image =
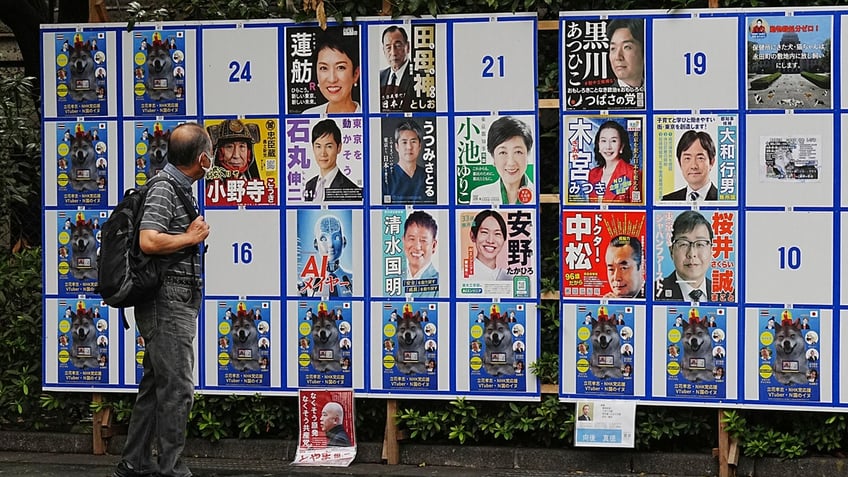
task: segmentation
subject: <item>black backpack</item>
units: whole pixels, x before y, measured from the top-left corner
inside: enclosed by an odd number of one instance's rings
[[[126,190],[123,198],[118,204],[101,228],[101,245],[97,263],[99,282],[95,291],[100,294],[106,304],[116,308],[132,307],[151,300],[162,284],[165,273],[170,266],[196,251],[198,246],[190,247],[172,255],[168,260],[160,260],[159,257],[148,255],[142,252],[139,245],[139,230],[144,204],[149,188],[156,182],[165,180],[172,183],[177,195],[188,213],[191,222],[197,217],[197,212],[191,200],[177,183],[165,174],[158,174],[143,186]],[[124,326],[128,326],[124,318]]]

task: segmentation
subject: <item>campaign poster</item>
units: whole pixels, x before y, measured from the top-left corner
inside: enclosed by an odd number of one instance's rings
[[[654,300],[661,301],[718,302],[732,303],[737,301],[735,286],[737,273],[737,236],[738,220],[736,211],[654,210]]]
[[[432,298],[446,295],[449,281],[446,274],[450,269],[441,257],[449,257],[450,238],[447,211],[414,209],[387,209],[375,212],[374,240],[382,244],[382,254],[377,254],[372,271],[374,278],[372,282],[372,293],[378,294],[380,289],[383,296],[396,297]]]
[[[271,348],[274,344],[270,320],[270,302],[257,300],[222,300],[217,302],[217,333],[218,347],[217,351],[218,383],[225,386],[266,387],[270,386],[271,356]]]
[[[298,352],[298,378],[300,387],[352,387],[353,333],[353,319],[351,302],[338,300],[327,301],[309,300],[299,301],[297,306],[298,322],[297,348]]]
[[[299,438],[293,465],[327,466],[346,467],[354,460],[356,454],[354,393],[352,389],[342,390],[299,389],[298,393],[299,411]]]
[[[764,401],[775,403],[798,402],[818,402],[820,398],[820,369],[819,364],[821,357],[820,340],[821,336],[820,315],[818,310],[803,309],[763,308],[759,311],[758,323],[759,361],[758,372],[759,394]]]
[[[55,34],[56,95],[57,93],[58,117],[102,116],[106,114],[108,93],[107,71],[112,61],[107,57],[106,32],[74,32],[70,31]]]
[[[135,186],[142,186],[151,178],[160,172],[168,162],[169,142],[171,131],[185,121],[165,120],[147,120],[143,121],[136,121],[133,132],[133,150],[135,154],[134,169]]]
[[[528,298],[536,296],[536,285],[538,281],[536,242],[536,210],[504,209],[484,209],[457,211],[457,255],[460,261],[457,271],[457,296],[464,297],[509,298]]]
[[[359,26],[347,26],[330,26],[323,30],[319,27],[299,27],[290,26],[285,28],[285,61],[287,89],[287,114],[300,113],[322,115],[328,114],[361,113],[360,38]]]
[[[803,109],[826,110],[832,107],[831,80],[832,62],[832,16],[797,15],[789,16],[747,17],[747,108],[752,109],[773,109],[786,110]]]
[[[645,118],[641,116],[566,116],[564,120],[565,136],[564,146],[565,168],[565,205],[574,205],[603,203],[644,205],[645,200],[644,190],[645,176],[645,132],[644,128]]]
[[[537,137],[535,116],[466,116],[456,118],[454,133],[456,165],[456,201],[462,205],[491,205],[510,204],[531,205],[537,203],[536,188],[534,184],[536,156],[534,149]]]
[[[664,205],[668,203],[721,203],[734,202],[738,199],[739,187],[739,171],[742,166],[737,115],[659,115],[655,117],[654,148],[654,159],[656,200]]]
[[[469,326],[468,335],[470,379],[470,391],[505,392],[521,392],[527,390],[527,375],[526,336],[527,318],[524,304],[483,302],[469,304]]]
[[[309,118],[289,118],[285,120],[285,140],[287,149],[284,160],[285,166],[285,200],[288,205],[301,205],[331,203],[340,203],[354,205],[361,204],[363,200],[364,172],[364,152],[363,119],[359,117],[332,117],[319,119]]]
[[[353,293],[354,276],[353,271],[353,253],[361,253],[362,242],[352,235],[352,210],[334,209],[297,209],[297,288],[299,296],[324,298],[339,297],[351,297]]]
[[[774,182],[785,183],[796,182],[800,183],[820,181],[822,150],[822,137],[818,135],[793,135],[789,136],[760,136],[759,177],[761,182]]]
[[[145,340],[136,327],[134,330],[135,342],[132,346],[133,351],[133,356],[135,363],[135,383],[140,383],[144,373],[143,359],[146,352],[146,342]]]
[[[695,400],[714,400],[726,398],[727,346],[727,321],[726,310],[720,307],[688,306],[671,306],[667,308],[666,323],[666,348],[667,396]]]
[[[578,394],[598,394],[612,396],[634,396],[634,354],[636,346],[634,333],[637,329],[635,323],[634,307],[630,305],[610,305],[577,305],[576,310],[576,354],[574,363],[576,368],[576,389]]]
[[[108,307],[101,300],[87,299],[59,300],[58,339],[58,383],[88,385],[98,383],[108,383],[109,375],[108,360],[111,343],[109,334]]]
[[[608,19],[587,20],[565,19],[560,26],[563,39],[561,64],[564,71],[562,75],[564,94],[563,108],[569,110],[644,109],[646,102],[644,81],[645,77],[645,20],[641,18],[612,18]]]
[[[379,64],[379,94],[380,112],[435,112],[437,104],[437,78],[439,74],[436,68],[437,62],[437,37],[435,24],[417,24],[380,25],[380,30],[376,38],[380,38],[380,48],[383,57]],[[376,55],[377,46],[373,41],[370,50],[372,55]]]
[[[100,250],[101,224],[107,219],[109,212],[104,210],[72,210],[68,211],[58,211],[58,231],[57,235],[58,249],[58,288],[60,296],[75,296],[85,294],[95,294],[95,289],[98,284],[97,258]]]
[[[575,298],[645,299],[645,290],[646,228],[646,215],[644,211],[621,211],[599,210],[595,211],[564,211],[562,218],[562,298]]]
[[[135,116],[186,116],[186,90],[187,86],[186,75],[193,72],[186,69],[186,47],[184,30],[152,30],[133,32],[133,84]]]
[[[56,175],[59,207],[106,207],[108,198],[107,188],[109,166],[108,159],[110,147],[117,148],[117,144],[109,144],[109,137],[107,123],[94,121],[82,121],[84,122],[56,123],[56,141],[55,148],[57,154]]]
[[[433,303],[415,301],[406,303],[402,302],[387,302],[383,304],[382,313],[383,369],[383,386],[385,390],[400,390],[413,392],[422,391],[432,391],[438,389],[439,360],[438,355],[440,321],[437,304]],[[451,326],[448,321],[444,326]]]
[[[262,206],[273,206],[278,204],[278,157],[280,140],[277,119],[273,118],[257,119],[231,119],[206,121],[205,126],[212,140],[214,155],[212,168],[205,173],[205,207]]]
[[[436,204],[438,199],[438,144],[436,116],[417,116],[403,118],[391,117],[381,118],[380,155],[382,190],[382,201],[383,205],[394,204]]]

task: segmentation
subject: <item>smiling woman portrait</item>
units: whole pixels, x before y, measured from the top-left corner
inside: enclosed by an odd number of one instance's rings
[[[341,28],[328,28],[316,35],[316,44],[312,59],[320,93],[319,104],[304,111],[304,114],[357,113],[361,111],[358,85],[360,74],[358,49],[357,47],[358,35],[344,36]],[[322,98],[327,101],[320,104]]]

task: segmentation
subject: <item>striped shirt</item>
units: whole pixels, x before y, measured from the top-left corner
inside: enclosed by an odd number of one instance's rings
[[[161,233],[176,234],[184,233],[190,224],[191,220],[185,207],[177,195],[173,184],[168,181],[160,181],[150,186],[143,209],[140,230],[154,230]],[[184,258],[170,267],[169,269],[172,274],[190,275],[200,277],[200,258],[196,252],[192,255],[187,254]],[[166,174],[182,187],[188,197],[192,197],[192,180],[181,171],[169,163],[159,174]],[[162,256],[159,261],[166,261],[168,256]]]

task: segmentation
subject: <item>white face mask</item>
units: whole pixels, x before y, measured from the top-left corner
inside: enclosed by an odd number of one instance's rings
[[[208,153],[204,152],[201,155],[206,155],[207,159],[209,159],[210,164],[208,167],[204,167],[202,163],[203,159],[203,157],[201,156],[199,160],[200,165],[203,171],[204,171],[204,175],[208,175],[212,168],[212,160]]]

